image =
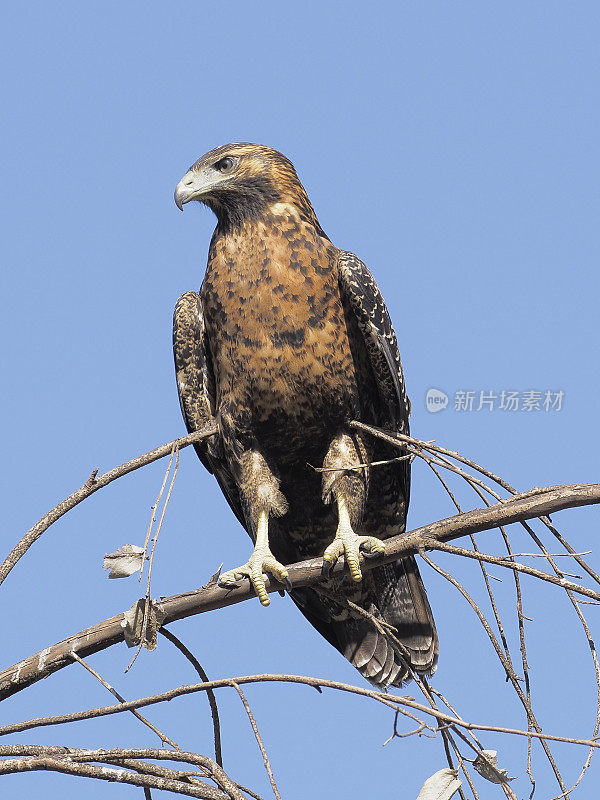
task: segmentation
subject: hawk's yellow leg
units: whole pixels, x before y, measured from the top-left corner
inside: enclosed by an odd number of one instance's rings
[[[263,606],[269,606],[270,600],[265,585],[263,573],[269,573],[282,583],[286,583],[288,576],[288,572],[284,565],[277,561],[270,550],[268,536],[268,524],[269,514],[267,510],[260,510],[256,531],[256,540],[253,552],[247,563],[221,574],[219,578],[219,583],[227,588],[235,588],[238,581],[245,577],[249,578],[260,601]]]
[[[326,549],[323,556],[325,572],[329,572],[340,556],[344,555],[347,564],[353,581],[362,581],[362,576],[359,561],[360,550],[364,549],[367,557],[385,553],[385,544],[379,539],[372,536],[361,536],[355,533],[351,524],[347,500],[343,492],[337,491],[336,496],[338,511],[338,525],[334,540]]]

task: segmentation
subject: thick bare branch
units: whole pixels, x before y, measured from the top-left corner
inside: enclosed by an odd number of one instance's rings
[[[386,552],[381,558],[363,561],[360,567],[366,570],[396,560],[399,556],[424,550],[435,541],[446,542],[467,535],[524,520],[556,513],[563,509],[600,503],[600,484],[572,484],[545,489],[536,489],[500,502],[483,509],[478,509],[441,520],[386,540]],[[0,700],[13,694],[73,662],[72,653],[76,652],[82,659],[124,639],[124,614],[119,614],[74,635],[0,672]],[[165,615],[164,624],[250,599],[255,595],[247,581],[235,589],[226,589],[216,585],[205,586],[195,591],[162,599],[159,607]],[[318,584],[322,578],[322,558],[316,558],[288,566],[290,583],[296,588]],[[590,590],[569,582],[568,589],[588,597],[594,595]],[[281,585],[270,577],[266,579],[267,592],[281,591]],[[340,560],[332,574],[341,574],[346,566]]]

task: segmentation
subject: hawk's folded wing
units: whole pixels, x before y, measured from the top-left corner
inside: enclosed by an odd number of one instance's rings
[[[205,332],[204,317],[200,297],[195,291],[187,291],[180,297],[175,306],[173,322],[173,345],[177,383],[181,408],[188,432],[195,431],[214,421],[215,403],[215,384]],[[220,435],[206,439],[194,445],[196,451],[205,468],[214,474],[230,506],[243,526],[246,526],[238,492],[237,483],[228,466],[228,462],[222,451],[222,445]]]

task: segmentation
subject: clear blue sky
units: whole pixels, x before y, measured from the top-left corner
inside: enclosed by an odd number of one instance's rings
[[[256,141],[279,148],[294,161],[325,229],[336,244],[359,253],[378,279],[395,324],[413,404],[412,431],[480,460],[519,487],[597,480],[599,239],[599,16],[598,3],[332,3],[39,3],[25,2],[4,8],[1,41],[3,141],[0,178],[4,453],[2,549],[5,553],[34,521],[99,467],[101,471],[183,433],[172,368],[170,315],[178,295],[201,282],[214,218],[199,206],[177,212],[172,189],[189,165],[206,150],[228,141]],[[6,664],[130,606],[140,593],[136,581],[107,581],[101,557],[125,542],[141,543],[165,464],[159,463],[100,492],[46,533],[2,587],[2,661]],[[415,797],[424,778],[444,765],[440,742],[413,738],[380,746],[392,731],[392,714],[365,701],[295,687],[248,688],[285,800],[313,797]],[[289,600],[276,597],[268,610],[253,602],[173,625],[213,678],[270,671],[307,674],[360,683],[360,677],[302,618]],[[246,559],[250,543],[191,450],[184,451],[153,574],[153,595],[169,595],[202,585],[222,561],[227,568]],[[526,582],[532,671],[540,717],[552,732],[588,737],[593,727],[593,677],[583,638],[565,599]],[[424,566],[423,572],[440,631],[441,655],[435,682],[468,719],[517,727],[525,724],[486,641],[455,591]],[[1,705],[1,722],[104,704],[111,698],[84,670],[73,666]],[[123,677],[131,653],[119,645],[91,661],[128,698],[195,681],[191,668],[164,643]],[[269,795],[261,762],[239,703],[222,691],[225,766],[237,780]],[[15,736],[15,740],[83,746],[156,744],[134,719],[121,718]],[[39,773],[2,779],[4,795],[131,798],[142,790]],[[454,394],[464,391],[565,391],[561,412],[454,411]],[[189,697],[147,714],[186,748],[210,753],[210,728],[205,697]],[[414,470],[410,527],[454,513],[437,487],[418,464]],[[565,533],[580,551],[596,547],[598,511],[589,508],[556,515]],[[499,750],[520,797],[528,794],[522,744],[489,736],[483,742]],[[478,598],[483,593],[477,568],[436,557],[461,575]],[[425,392],[433,386],[449,394],[449,407],[436,415],[425,410]],[[538,753],[538,799],[558,794]],[[575,779],[583,751],[562,750],[567,779]],[[594,762],[578,798],[596,798],[599,768]],[[498,586],[510,609],[511,576]],[[479,537],[491,549],[496,537],[491,533]],[[516,549],[531,548],[516,532]],[[482,796],[501,796],[486,785]],[[593,623],[598,609],[586,606]]]

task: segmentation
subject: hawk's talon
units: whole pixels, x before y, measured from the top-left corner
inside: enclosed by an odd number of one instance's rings
[[[323,577],[329,579],[335,563],[324,557],[323,559],[322,572]]]
[[[364,556],[368,558],[383,554],[385,550],[385,545],[382,540],[372,536],[359,536],[353,530],[346,496],[342,493],[338,493],[336,497],[338,508],[338,526],[334,540],[325,550],[323,557],[323,573],[328,577],[331,573],[333,566],[342,555],[344,555],[352,580],[358,582],[362,580],[362,573],[360,567],[360,552],[362,547]]]
[[[270,602],[266,588],[264,575],[268,573],[285,585],[288,575],[287,569],[275,559],[269,549],[255,550],[246,564],[221,574],[219,584],[225,588],[237,588],[239,580],[245,577],[249,579],[262,605],[267,607]]]
[[[343,555],[353,580],[357,582],[362,580],[362,573],[360,567],[360,554],[362,549],[364,557],[373,558],[385,553],[385,545],[380,539],[370,536],[359,536],[350,527],[339,525],[334,541],[325,550],[323,558],[323,572],[328,578],[338,558]]]
[[[366,549],[362,551],[363,557],[368,560],[379,558],[384,554],[385,550],[385,546],[381,547],[377,547],[376,549],[366,550]],[[383,544],[378,538],[376,542]],[[374,537],[364,537],[367,538],[376,538]]]

